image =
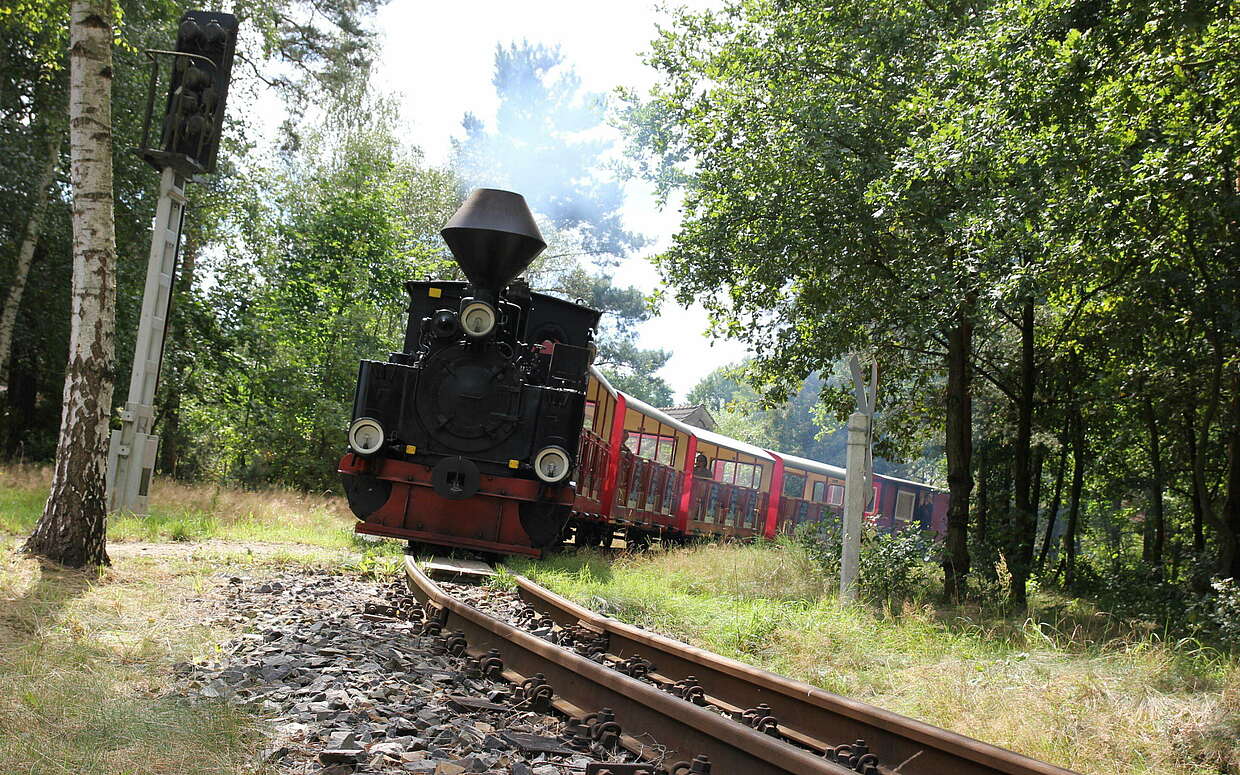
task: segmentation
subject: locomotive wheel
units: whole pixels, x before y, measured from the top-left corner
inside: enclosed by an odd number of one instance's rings
[[[525,502],[520,505],[519,514],[521,526],[529,537],[533,548],[541,549],[555,545],[561,542],[571,514],[571,508],[552,503],[540,502]]]
[[[646,532],[629,527],[625,537],[627,549],[636,552],[646,551],[650,547],[651,536]]]

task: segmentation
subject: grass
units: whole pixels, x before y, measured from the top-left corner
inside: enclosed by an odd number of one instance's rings
[[[157,476],[151,488],[149,516],[122,515],[109,518],[108,539],[114,542],[198,542],[210,539],[243,542],[295,543],[337,549],[353,549],[358,546],[352,528],[356,520],[338,496],[309,494],[288,490],[245,491],[208,484],[188,484]],[[47,465],[10,465],[0,467],[0,533],[28,534],[37,522],[46,499],[52,470]]]
[[[0,759],[2,771],[16,774],[158,775],[190,772],[225,775],[267,772],[254,759],[263,746],[264,734],[260,720],[247,711],[220,703],[190,703],[167,692],[173,663],[206,655],[229,634],[199,622],[190,615],[190,600],[212,584],[207,575],[221,566],[198,558],[173,559],[123,558],[97,575],[56,569],[15,553],[12,540],[0,540]]]
[[[514,560],[510,567],[587,606],[693,644],[788,676],[1089,775],[1122,773],[1240,773],[1240,659],[1191,642],[1165,642],[1147,631],[1131,628],[1078,602],[1038,598],[1027,621],[988,617],[976,609],[912,606],[892,613],[839,604],[814,562],[797,545],[707,545],[621,557],[613,562],[591,553],[566,554],[541,562]]]

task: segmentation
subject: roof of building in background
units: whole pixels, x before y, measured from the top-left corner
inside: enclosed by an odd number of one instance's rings
[[[687,405],[661,408],[660,411],[682,422],[711,431],[716,429],[717,423],[704,405]]]

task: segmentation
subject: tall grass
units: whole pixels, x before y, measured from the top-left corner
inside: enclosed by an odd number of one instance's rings
[[[1035,599],[1029,619],[1003,619],[975,608],[911,605],[894,612],[840,604],[831,591],[833,586],[799,545],[783,543],[768,545],[707,545],[621,557],[612,563],[593,553],[563,555],[541,562],[514,560],[510,566],[583,604],[719,653],[1084,773],[1240,773],[1240,660],[1191,641],[1166,642],[1156,634],[1112,619],[1081,602],[1043,597]]]
[[[108,528],[109,539],[115,541],[200,541],[213,538],[241,541],[293,542],[333,548],[346,548],[355,545],[352,530],[355,520],[342,498],[329,494],[315,494],[283,489],[249,491],[209,484],[185,483],[157,476],[151,487],[150,514],[146,516],[122,515],[110,517]],[[46,499],[52,472],[48,465],[15,465],[0,466],[0,533],[28,533],[37,521]]]

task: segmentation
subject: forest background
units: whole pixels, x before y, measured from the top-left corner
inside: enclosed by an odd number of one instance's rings
[[[900,469],[948,485],[954,504],[943,558],[946,592],[962,596],[1007,573],[1018,605],[1035,585],[1057,585],[1167,624],[1231,598],[1240,569],[1240,176],[1237,159],[1240,29],[1232,3],[1069,0],[803,3],[755,0],[708,12],[670,11],[647,57],[660,79],[652,91],[588,94],[556,48],[521,42],[496,49],[494,85],[501,105],[493,126],[467,115],[450,164],[432,167],[405,139],[396,103],[372,77],[375,2],[236,2],[243,32],[219,174],[192,190],[157,410],[162,472],[187,479],[332,490],[358,360],[395,350],[403,327],[403,281],[456,274],[436,232],[471,186],[482,181],[524,192],[546,227],[550,247],[529,274],[533,285],[596,305],[607,313],[600,363],[620,387],[660,406],[673,398],[656,373],[669,353],[637,347],[633,329],[662,302],[612,279],[619,260],[648,244],[621,224],[622,174],[648,177],[666,197],[683,197],[681,230],[657,260],[671,296],[708,305],[717,335],[746,341],[754,358],[706,377],[688,397],[720,413],[724,433],[839,464],[838,426],[851,401],[836,366],[851,351],[876,358],[884,374],[877,451]],[[61,3],[24,0],[0,8],[0,159],[0,299],[0,450],[14,460],[47,460],[54,453],[69,327],[70,211],[65,160],[66,34]],[[115,109],[118,404],[123,400],[145,266],[157,176],[136,156],[141,112]],[[142,49],[168,47],[181,6],[118,1],[113,104],[142,105],[148,71]],[[288,111],[275,146],[259,143],[253,116],[235,108],[277,94]],[[610,121],[630,142],[622,163],[593,130]]]

